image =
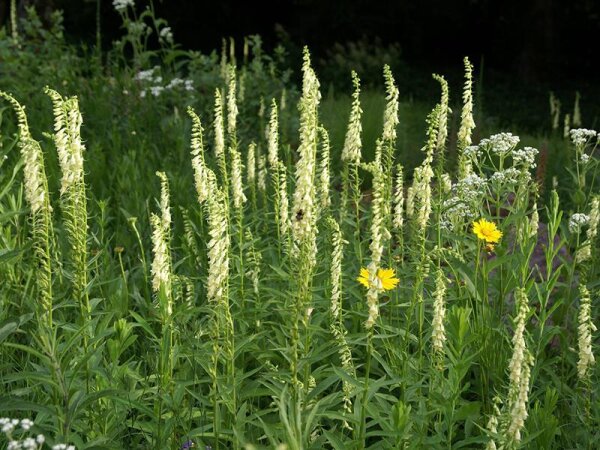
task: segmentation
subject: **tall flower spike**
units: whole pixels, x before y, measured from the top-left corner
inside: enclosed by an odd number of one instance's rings
[[[168,181],[165,172],[155,172],[161,181],[160,216],[152,213],[150,218],[153,231],[152,237],[154,257],[152,263],[152,287],[155,292],[163,292],[166,303],[162,305],[163,313],[169,316],[172,314],[172,265],[170,251],[170,234],[171,218]]]
[[[215,155],[218,159],[224,155],[225,147],[224,125],[223,110],[223,105],[222,96],[220,90],[216,88],[215,93],[214,116],[214,121],[213,125],[214,129],[214,149]]]
[[[227,282],[229,275],[229,249],[228,220],[226,210],[226,204],[223,193],[221,188],[217,186],[216,179],[213,171],[207,168],[208,182],[210,187],[211,195],[208,199],[207,204],[209,232],[210,239],[208,245],[208,254],[209,266],[207,284],[207,296],[209,301],[217,303],[228,302],[226,296]]]
[[[354,88],[353,99],[345,141],[341,157],[343,161],[351,162],[356,164],[360,162],[361,156],[362,143],[361,139],[362,129],[361,119],[362,115],[362,109],[360,103],[360,81],[356,72],[352,70],[352,80]]]
[[[530,372],[530,368],[533,362],[533,359],[526,346],[525,336],[526,324],[529,312],[528,299],[524,288],[518,288],[515,292],[515,298],[518,310],[516,321],[516,326],[512,340],[513,344],[513,353],[509,365],[509,394],[508,403],[510,415],[507,432],[508,441],[514,443],[520,442],[521,438],[521,432],[528,414],[527,410]]]
[[[236,209],[240,209],[247,199],[243,192],[242,173],[242,167],[241,156],[239,152],[233,148],[230,149],[231,161],[231,169],[233,204]]]
[[[373,195],[372,208],[371,231],[371,242],[369,247],[371,254],[371,260],[367,269],[370,277],[369,284],[369,288],[367,292],[368,317],[364,327],[371,329],[379,316],[379,305],[378,300],[379,292],[377,279],[377,275],[379,270],[384,248],[385,231],[385,222],[383,212],[385,183],[381,165],[379,159],[377,159],[364,167],[373,174]]]
[[[591,319],[591,296],[586,286],[582,284],[579,287],[580,297],[578,335],[578,350],[579,356],[577,366],[578,376],[581,381],[588,381],[589,371],[595,362],[592,346],[592,333],[597,330]]]
[[[229,139],[229,143],[232,144],[237,141],[236,134],[237,120],[238,110],[236,98],[236,67],[232,64],[229,68],[229,78],[227,94],[227,131]]]
[[[299,157],[296,167],[296,184],[293,201],[293,213],[296,218],[292,223],[293,236],[296,244],[306,243],[315,250],[316,229],[315,220],[315,166],[317,143],[318,115],[318,107],[320,99],[319,83],[310,62],[310,56],[306,47],[304,53],[302,96],[299,103],[300,117],[300,144],[298,149]]]
[[[448,133],[448,115],[451,111],[448,105],[449,101],[449,89],[448,84],[444,77],[434,73],[433,78],[441,84],[441,95],[438,125],[436,149],[438,153],[444,150]]]
[[[471,145],[472,141],[472,132],[476,125],[473,116],[473,77],[473,66],[467,57],[464,58],[465,75],[465,79],[463,91],[463,105],[461,115],[461,122],[458,134],[458,147],[462,150]]]
[[[392,225],[395,230],[401,230],[403,226],[403,218],[404,198],[403,175],[403,167],[401,164],[397,164],[396,179],[394,195],[394,211]]]
[[[319,129],[321,139],[321,157],[319,167],[320,170],[319,175],[319,196],[321,209],[326,209],[331,205],[330,190],[330,146],[329,135],[326,129],[322,125]]]
[[[399,91],[395,83],[390,67],[386,64],[384,67],[384,77],[386,88],[386,101],[387,99],[386,107],[384,111],[383,126],[384,128],[382,137],[383,141],[394,142],[397,136],[396,131],[399,121],[398,117],[399,107]]]
[[[287,234],[290,227],[289,206],[289,202],[287,188],[287,171],[285,165],[280,161],[278,161],[278,165],[276,170],[278,170],[279,176],[279,215],[280,236],[284,239]]]
[[[38,142],[31,136],[24,109],[13,97],[0,90],[0,97],[9,102],[16,114],[19,131],[19,138],[18,145],[24,164],[23,172],[25,189],[25,198],[30,206],[32,223],[33,248],[38,268],[35,272],[37,292],[39,300],[38,305],[39,324],[49,330],[52,326],[52,275],[50,247],[52,229],[51,208],[46,175],[42,150]]]
[[[204,156],[203,133],[203,128],[200,119],[191,107],[188,107],[188,113],[192,120],[191,143],[192,166],[194,173],[194,178],[195,186],[199,203],[203,203],[208,197],[209,193],[207,181],[205,160]]]
[[[444,323],[446,310],[445,305],[446,283],[445,276],[442,270],[438,269],[436,276],[434,299],[434,308],[432,324],[432,345],[434,354],[438,356],[443,353],[446,337]]]
[[[267,136],[268,144],[268,152],[267,152],[269,167],[273,168],[277,167],[279,140],[278,119],[277,104],[275,99],[273,99],[271,105],[271,109],[270,118],[268,126]]]
[[[247,158],[247,183],[250,185],[254,185],[256,178],[256,144],[253,142],[251,142],[248,147]]]
[[[582,122],[580,106],[580,97],[581,97],[579,92],[576,92],[574,107],[572,124],[574,128],[578,128],[582,126]]]

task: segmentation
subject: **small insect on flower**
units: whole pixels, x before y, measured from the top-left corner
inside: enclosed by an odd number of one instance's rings
[[[493,222],[488,221],[482,218],[477,221],[473,222],[472,227],[472,232],[480,239],[484,241],[488,244],[493,244],[498,243],[503,234],[496,226]]]
[[[395,278],[395,273],[393,269],[378,269],[376,275],[372,276],[367,268],[361,268],[359,277],[357,279],[362,285],[368,288],[372,287],[384,291],[394,289],[399,282],[399,278]]]

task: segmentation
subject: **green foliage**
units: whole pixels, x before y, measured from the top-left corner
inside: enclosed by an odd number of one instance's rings
[[[470,177],[456,178],[456,116],[440,121],[441,107],[402,99],[402,88],[396,127],[393,78],[387,69],[388,97],[369,89],[356,96],[362,110],[362,161],[343,177],[341,156],[352,99],[328,93],[321,102],[307,52],[301,114],[296,110],[300,89],[292,85],[281,51],[266,55],[257,36],[246,39],[243,57],[234,62],[227,41],[221,56],[182,52],[164,35],[157,50],[147,43],[168,25],[148,9],[138,16],[129,8],[121,13],[125,35],[106,55],[91,54],[64,44],[58,15],[52,28],[45,31],[32,11],[16,42],[3,33],[0,48],[0,86],[25,105],[32,136],[19,130],[9,104],[0,108],[0,415],[34,419],[33,434],[45,434],[49,445],[68,441],[80,449],[177,448],[190,439],[200,448],[363,449],[482,448],[491,444],[537,449],[592,448],[599,438],[598,367],[592,363],[586,378],[578,376],[581,349],[577,286],[585,283],[592,295],[591,323],[598,323],[598,235],[592,235],[593,205],[598,196],[596,139],[573,146],[564,138],[525,136],[520,144],[538,146],[543,154],[518,153],[516,137],[504,134],[479,139],[498,131],[483,120],[476,125]],[[77,94],[83,119],[85,181],[60,201],[59,127],[52,143],[52,107],[42,89],[46,84],[56,89],[55,106],[76,108],[72,95]],[[17,149],[39,142],[48,175],[47,200],[53,219],[43,228],[50,286],[44,292],[52,302],[52,323],[44,328],[35,314],[40,302],[40,242],[40,227],[23,186],[25,161]],[[297,188],[296,168],[319,155],[332,160],[307,171],[314,181],[325,165],[332,176],[328,186],[304,186],[313,196],[310,210],[292,210],[288,220],[297,227],[310,211],[316,234],[296,240],[281,225],[281,207]],[[279,109],[268,127],[277,131],[277,161],[264,169],[271,180],[262,187],[243,170],[243,188],[248,201],[233,208],[230,156],[240,153],[245,166],[248,146],[255,141],[258,162],[266,157],[269,139],[266,132],[272,99]],[[375,289],[378,315],[367,331],[367,292],[355,279],[378,250],[381,268],[393,268],[401,283],[393,290]],[[216,157],[213,108],[215,90],[226,100],[230,75],[236,76],[237,130],[225,139],[227,151]],[[395,163],[405,170],[404,225],[390,231]],[[473,220],[483,217],[495,223],[504,236],[493,248],[470,232]],[[199,205],[190,153],[190,138],[208,181],[209,198]],[[158,248],[153,230],[163,237],[169,283],[155,283]],[[524,386],[514,384],[513,356],[520,344],[530,373]],[[507,438],[520,399],[527,413],[519,442]],[[590,215],[589,224],[579,228],[568,225],[574,213]],[[344,183],[352,182],[352,201],[342,202]],[[434,350],[433,341],[443,324],[442,349]],[[330,193],[331,205],[317,201],[317,193]],[[570,173],[553,189],[552,176],[566,173]],[[379,234],[382,250],[373,245],[372,230]],[[440,291],[446,309],[433,307]],[[542,168],[536,176],[528,155]],[[143,34],[135,32],[135,24],[146,23]],[[592,332],[591,351],[596,349],[597,333]],[[154,174],[161,171],[162,193]]]

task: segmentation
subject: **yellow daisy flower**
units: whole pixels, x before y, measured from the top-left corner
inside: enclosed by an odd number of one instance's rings
[[[496,226],[493,222],[488,221],[482,218],[477,221],[473,222],[472,227],[472,232],[480,239],[484,241],[489,244],[493,244],[498,243],[503,234]]]
[[[359,283],[368,288],[374,287],[376,289],[384,291],[394,289],[399,282],[399,278],[395,278],[395,271],[392,269],[378,269],[376,276],[372,277],[368,269],[366,268],[361,268],[359,277],[357,279]]]

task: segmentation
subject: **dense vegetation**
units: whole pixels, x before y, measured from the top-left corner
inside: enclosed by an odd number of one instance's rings
[[[592,449],[599,436],[598,369],[594,359],[600,268],[597,132],[585,128],[578,101],[566,117],[553,96],[549,132],[543,136],[523,136],[497,129],[478,108],[472,65],[466,57],[461,100],[452,103],[446,78],[433,75],[441,90],[438,103],[404,101],[388,64],[381,67],[385,89],[362,92],[358,73],[348,73],[353,95],[323,94],[307,48],[304,52],[300,86],[295,86],[281,49],[266,55],[257,36],[247,38],[236,51],[233,40],[209,55],[178,50],[168,24],[149,9],[138,15],[130,0],[115,0],[125,35],[107,53],[85,52],[65,44],[59,13],[51,28],[43,28],[33,9],[19,27],[0,34],[0,305],[0,445],[7,448],[147,449],[218,448],[338,449],[441,448]],[[149,50],[148,40],[157,38],[158,49]]]

